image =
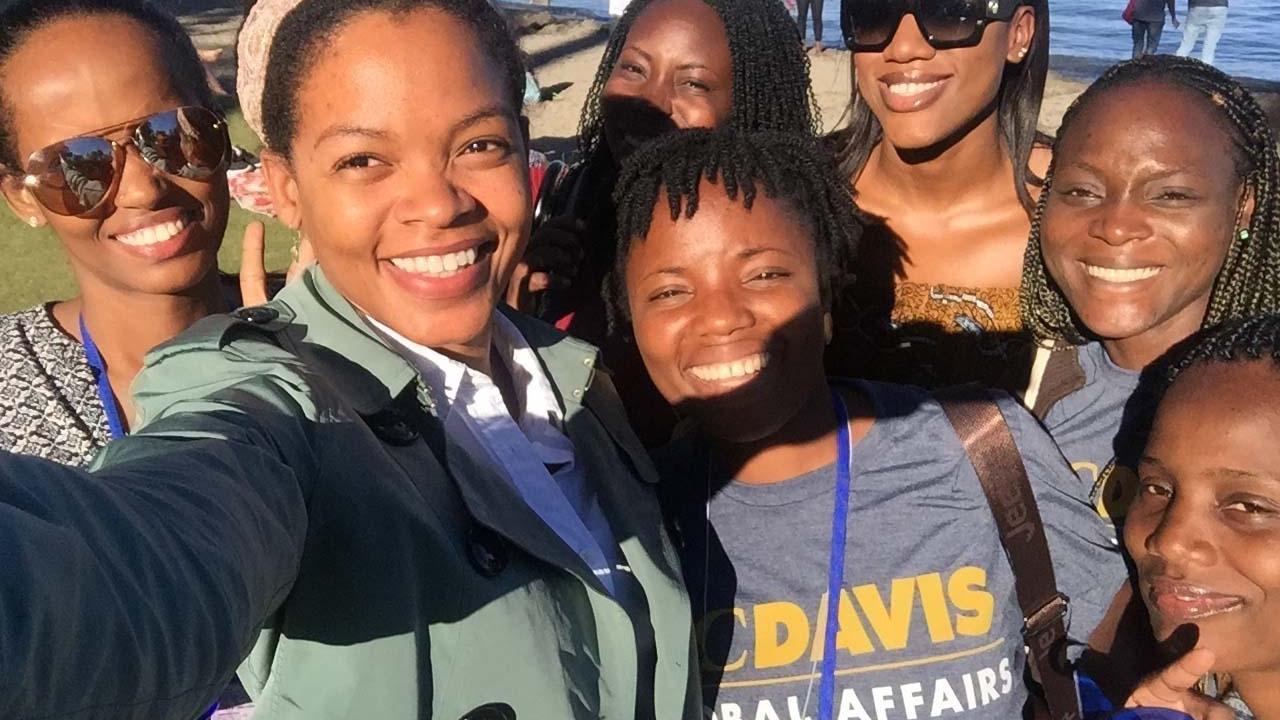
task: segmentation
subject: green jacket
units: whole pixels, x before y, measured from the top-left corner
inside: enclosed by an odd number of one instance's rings
[[[191,718],[210,704],[235,667],[258,704],[256,719],[528,718],[533,720],[701,717],[687,598],[673,547],[663,531],[649,459],[632,434],[606,375],[595,371],[595,349],[525,317],[511,317],[539,355],[564,406],[565,425],[648,605],[630,614],[611,598],[583,561],[522,501],[510,483],[463,453],[443,433],[428,392],[414,368],[380,341],[317,269],[266,305],[208,319],[152,353],[134,391],[143,420],[141,431],[108,447],[95,464],[94,475],[30,458],[0,454],[0,718]]]

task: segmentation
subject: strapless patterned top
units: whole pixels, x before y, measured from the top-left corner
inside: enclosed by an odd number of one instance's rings
[[[835,337],[828,355],[829,370],[834,374],[910,384],[931,388],[973,381],[1015,392],[1024,388],[1030,369],[1032,348],[1029,336],[1022,329],[1018,288],[980,288],[908,282],[895,283],[891,294],[884,289],[862,288],[847,295],[837,309]]]

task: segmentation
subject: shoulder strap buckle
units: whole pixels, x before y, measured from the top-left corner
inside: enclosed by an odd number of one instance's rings
[[[1030,640],[1058,627],[1065,627],[1070,616],[1070,598],[1061,592],[1057,592],[1038,609],[1025,618],[1022,632],[1025,639]]]

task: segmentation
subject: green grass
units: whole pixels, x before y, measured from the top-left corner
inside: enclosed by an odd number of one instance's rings
[[[6,258],[0,273],[0,314],[28,307],[45,301],[70,297],[76,293],[76,287],[59,240],[49,229],[31,229],[5,207],[0,213],[0,257]],[[292,233],[276,221],[242,210],[233,201],[219,258],[220,266],[224,272],[235,273],[240,265],[241,240],[246,226],[252,220],[264,220],[267,227],[266,244],[266,263],[268,270],[284,270],[288,264]],[[236,110],[227,114],[233,143],[256,152],[261,144]]]

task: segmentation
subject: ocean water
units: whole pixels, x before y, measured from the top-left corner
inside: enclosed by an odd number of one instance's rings
[[[1051,53],[1057,55],[1093,58],[1100,60],[1117,61],[1128,58],[1132,45],[1129,27],[1120,17],[1127,0],[1051,0]],[[1234,75],[1280,82],[1280,0],[1231,0],[1226,29],[1218,46],[1216,64],[1222,69]],[[824,0],[824,41],[829,45],[840,45],[839,0]],[[607,0],[551,0],[553,6],[573,7],[601,14],[607,13]],[[1181,32],[1166,22],[1160,50],[1173,53],[1181,40]],[[1180,21],[1186,13],[1186,0],[1175,0]],[[1194,53],[1198,57],[1204,34]],[[812,40],[812,26],[808,33]]]
[[[1280,0],[1231,0],[1226,28],[1217,48],[1215,63],[1219,68],[1234,75],[1280,82]],[[1129,26],[1120,18],[1126,0],[1051,0],[1051,54],[1091,57],[1118,61],[1129,57],[1132,46]],[[1159,51],[1173,53],[1181,42],[1181,31],[1173,28],[1167,17]],[[1183,21],[1186,11],[1186,0],[1175,0],[1179,19]],[[1203,40],[1203,33],[1192,55],[1198,58]]]

